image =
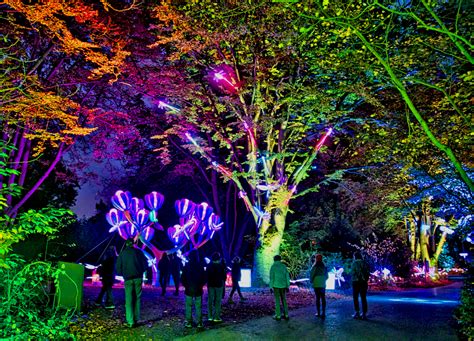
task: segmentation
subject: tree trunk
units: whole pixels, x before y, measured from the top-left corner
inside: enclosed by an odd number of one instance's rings
[[[269,283],[269,274],[271,266],[273,263],[273,257],[279,253],[285,227],[288,208],[288,205],[282,208],[274,210],[273,219],[274,225],[270,227],[270,222],[264,220],[259,230],[258,243],[255,250],[253,271],[252,274],[252,286],[257,287],[267,286]]]

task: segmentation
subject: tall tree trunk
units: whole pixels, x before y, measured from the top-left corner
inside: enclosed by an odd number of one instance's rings
[[[286,217],[288,210],[288,205],[274,210],[273,219],[274,226],[270,227],[270,221],[263,220],[262,224],[259,229],[259,233],[257,246],[255,250],[253,271],[252,276],[252,285],[258,287],[266,286],[269,282],[269,274],[271,266],[273,263],[273,257],[279,253],[285,227],[286,223]]]

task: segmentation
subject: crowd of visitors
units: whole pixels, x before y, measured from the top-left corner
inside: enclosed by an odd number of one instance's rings
[[[241,291],[239,284],[241,277],[241,260],[238,256],[234,257],[230,268],[226,267],[224,260],[218,252],[213,253],[210,260],[207,264],[201,260],[197,250],[190,250],[186,264],[182,267],[182,259],[175,254],[163,254],[158,264],[161,295],[165,296],[169,281],[171,276],[175,287],[174,295],[178,296],[180,283],[183,285],[185,297],[185,328],[191,328],[195,323],[198,328],[203,328],[202,303],[204,288],[207,284],[208,302],[208,321],[212,323],[222,323],[221,313],[222,301],[225,295],[225,288],[228,269],[231,273],[232,287],[227,303],[233,303],[232,297],[236,291],[242,302],[246,300]],[[98,269],[102,283],[102,287],[95,304],[101,307],[105,295],[105,309],[115,309],[112,291],[115,273],[124,277],[126,321],[127,326],[135,327],[140,319],[140,305],[143,281],[143,273],[147,270],[148,262],[142,251],[136,247],[133,239],[128,239],[118,257],[114,247],[108,248]],[[290,286],[290,274],[280,255],[275,255],[269,274],[269,285],[275,301],[275,313],[273,317],[277,321],[289,319],[288,306],[286,296]],[[354,310],[354,319],[367,319],[367,292],[370,273],[368,265],[364,260],[360,252],[355,252],[351,268]],[[314,289],[316,300],[316,316],[322,319],[326,318],[326,308],[327,304],[325,294],[328,271],[321,254],[317,254],[310,272],[310,283]],[[359,296],[361,300],[362,310],[360,312]]]

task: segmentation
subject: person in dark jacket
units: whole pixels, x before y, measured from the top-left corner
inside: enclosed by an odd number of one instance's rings
[[[354,306],[355,312],[352,318],[359,319],[366,319],[368,307],[367,302],[367,298],[368,282],[370,274],[370,270],[368,264],[364,261],[360,252],[355,252],[353,257],[354,259],[352,263],[351,270],[352,277],[353,299]],[[358,298],[360,295],[362,306],[362,315],[360,315],[359,304]]]
[[[221,312],[222,292],[224,288],[226,276],[226,271],[225,267],[222,263],[220,255],[217,251],[212,256],[212,261],[207,267],[207,271],[208,303],[208,319],[210,322],[214,322],[218,323],[223,321],[220,316]]]
[[[326,302],[325,291],[326,285],[326,281],[328,278],[328,273],[327,268],[323,262],[323,258],[321,254],[317,254],[316,257],[315,262],[311,270],[310,276],[310,280],[314,289],[316,297],[317,317],[325,318]],[[321,311],[321,302],[322,304],[322,314]]]
[[[169,256],[171,257],[170,264],[171,275],[175,286],[175,290],[174,295],[177,296],[179,295],[180,275],[181,276],[182,261],[181,260],[176,253],[174,253]]]
[[[143,274],[146,270],[148,266],[148,262],[143,252],[139,249],[134,247],[134,243],[133,239],[128,239],[125,244],[125,247],[117,258],[116,269],[118,274],[123,276],[124,280],[126,317],[127,324],[130,328],[136,326],[137,322],[140,318],[140,308],[142,288]]]
[[[95,303],[97,307],[102,305],[104,295],[106,296],[105,305],[105,309],[113,309],[115,308],[113,296],[112,289],[114,282],[115,276],[116,250],[114,246],[110,246],[106,251],[103,260],[98,268],[98,272],[101,277],[102,287],[98,297]]]
[[[168,285],[170,276],[170,266],[171,268],[170,260],[167,255],[165,252],[158,263],[159,276],[159,280],[162,291],[160,295],[165,296],[166,292],[166,289]]]
[[[192,306],[195,306],[197,322],[197,328],[203,328],[202,317],[202,303],[203,287],[206,282],[206,274],[202,265],[199,260],[199,256],[198,251],[194,249],[189,254],[189,261],[184,267],[181,278],[181,281],[185,289],[185,327],[188,328],[192,327],[193,320],[192,313]]]
[[[242,295],[240,287],[239,282],[241,279],[241,261],[240,257],[236,256],[232,261],[231,273],[232,283],[232,289],[229,298],[228,303],[233,303],[232,297],[236,290],[242,302],[246,300]]]

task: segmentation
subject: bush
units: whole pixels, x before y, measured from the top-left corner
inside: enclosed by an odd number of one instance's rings
[[[455,310],[455,316],[458,322],[460,334],[465,338],[472,340],[474,339],[474,266],[471,265],[469,268],[468,275],[465,280],[464,285],[461,292],[461,303],[459,307]]]
[[[0,267],[0,337],[23,339],[70,339],[74,337],[68,332],[69,322],[73,311],[58,309],[53,306],[54,286],[57,282],[60,271],[47,262],[38,261],[27,264],[20,256],[12,254],[5,259],[6,267]]]

